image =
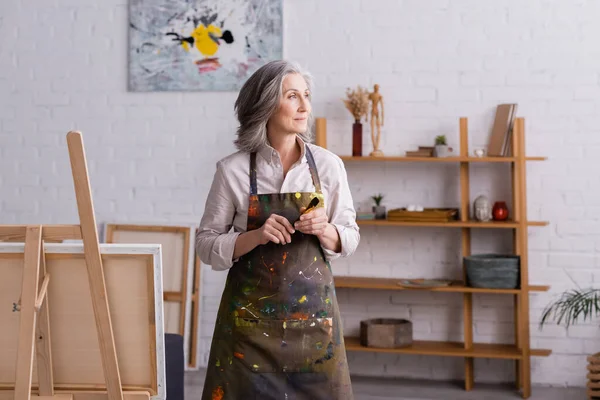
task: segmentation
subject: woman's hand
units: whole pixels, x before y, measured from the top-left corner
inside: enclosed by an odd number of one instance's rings
[[[271,214],[262,227],[257,230],[258,231],[260,244],[266,244],[270,241],[279,244],[284,244],[291,243],[291,236],[295,231],[291,224],[285,217],[275,214]]]
[[[320,238],[324,234],[326,229],[328,225],[328,218],[325,211],[325,207],[320,207],[310,211],[306,214],[300,216],[299,220],[295,224],[295,228],[301,232],[306,234],[310,234],[315,235]],[[306,208],[302,207],[299,212],[303,212]]]

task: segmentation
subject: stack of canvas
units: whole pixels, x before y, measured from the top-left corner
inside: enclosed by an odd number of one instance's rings
[[[180,334],[184,339],[184,350],[186,361],[186,370],[195,370],[199,368],[198,357],[198,324],[200,316],[199,292],[200,276],[200,263],[194,248],[196,227],[196,223],[167,224],[141,223],[122,223],[110,222],[104,224],[104,242],[109,243],[144,244],[160,244],[163,258],[163,274],[164,328],[165,333]]]

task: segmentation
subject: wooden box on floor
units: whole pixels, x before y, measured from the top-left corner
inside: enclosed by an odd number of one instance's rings
[[[596,353],[587,357],[588,365],[587,367],[588,371],[587,378],[587,393],[588,399],[600,399],[600,353]]]
[[[200,265],[195,258],[195,240],[196,224],[164,224],[136,223],[106,223],[104,231],[105,243],[131,243],[160,244],[162,248],[164,316],[165,326],[165,333],[179,334],[184,337],[184,356],[187,361],[185,369],[192,370],[198,369],[198,350],[197,345],[199,310],[199,293]]]

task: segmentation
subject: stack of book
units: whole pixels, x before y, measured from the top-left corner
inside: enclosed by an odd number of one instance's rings
[[[375,218],[375,214],[374,212],[358,211],[356,213],[356,219],[359,220],[374,220]]]
[[[493,157],[506,157],[512,155],[512,132],[517,110],[517,104],[501,104],[497,106],[494,124],[493,125],[489,142],[488,147],[487,155]]]
[[[433,157],[434,146],[419,146],[417,151],[406,151],[406,157]]]
[[[422,211],[408,211],[406,208],[390,209],[386,218],[390,221],[417,222],[449,222],[458,218],[458,209],[454,208],[426,208]]]

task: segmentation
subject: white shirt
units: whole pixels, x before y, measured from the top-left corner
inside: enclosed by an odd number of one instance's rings
[[[341,240],[341,252],[339,253],[323,248],[326,258],[331,261],[339,257],[346,257],[354,253],[358,245],[360,238],[353,201],[348,185],[346,172],[343,162],[338,156],[323,148],[307,143],[297,136],[301,149],[301,158],[292,165],[284,179],[282,162],[277,151],[268,145],[262,146],[257,153],[257,184],[258,194],[301,192],[312,192],[316,190],[313,184],[305,153],[305,146],[309,146],[315,160],[325,201],[326,212],[330,223],[336,227]],[[249,168],[250,154],[239,151],[218,161],[216,165],[216,170],[196,237],[196,249],[202,262],[212,266],[212,270],[227,270],[234,264],[233,253],[237,237],[247,229],[247,222],[250,187]]]

